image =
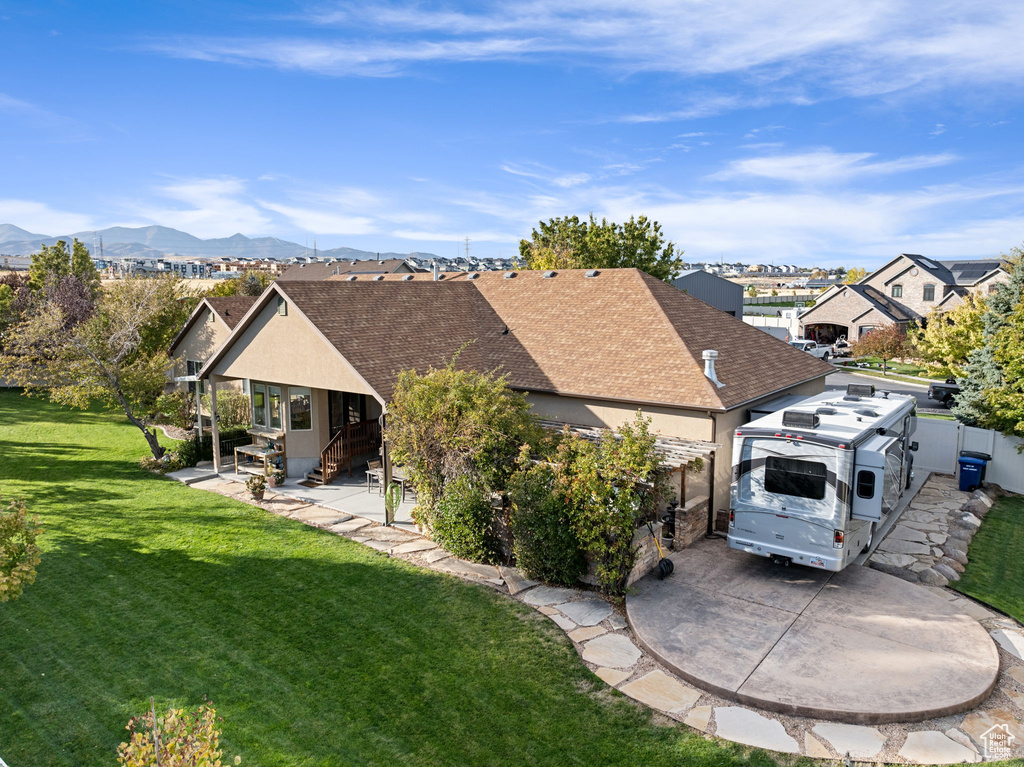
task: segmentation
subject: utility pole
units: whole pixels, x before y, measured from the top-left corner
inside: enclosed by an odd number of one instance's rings
[[[470,253],[470,238],[467,236],[465,239],[465,255],[468,261]]]

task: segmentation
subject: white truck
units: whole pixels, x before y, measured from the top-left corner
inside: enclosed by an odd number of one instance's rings
[[[784,409],[754,419],[735,431],[728,547],[769,558],[781,564],[796,564],[838,572],[871,546],[878,527],[894,511],[903,492],[910,487],[916,443],[910,441],[916,426],[916,400],[910,396],[875,391],[875,386],[851,384],[846,393],[828,392],[783,405]]]
[[[795,348],[797,348],[823,360],[827,361],[830,357],[835,356],[832,345],[819,344],[813,340],[797,338],[789,340],[789,344]]]

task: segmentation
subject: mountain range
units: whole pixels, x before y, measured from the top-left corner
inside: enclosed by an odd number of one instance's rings
[[[240,258],[281,259],[310,254],[310,249],[299,244],[272,237],[249,238],[239,233],[225,238],[202,239],[178,230],[156,225],[144,227],[115,227],[56,236],[32,233],[12,224],[0,224],[0,255],[23,256],[38,252],[43,245],[52,245],[61,239],[70,244],[75,237],[84,243],[96,257],[101,240],[104,256],[157,258],[166,257]],[[317,255],[342,260],[351,260],[405,258],[434,258],[434,254],[414,252],[405,254],[370,252],[344,247],[327,250],[318,250]]]

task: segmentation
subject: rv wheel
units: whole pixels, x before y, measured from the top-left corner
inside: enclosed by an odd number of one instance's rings
[[[870,551],[876,531],[876,523],[871,523],[867,540],[863,549],[863,553],[867,553]]]

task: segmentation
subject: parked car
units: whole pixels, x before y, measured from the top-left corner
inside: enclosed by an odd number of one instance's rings
[[[813,340],[805,339],[793,339],[788,343],[792,346],[808,353],[823,360],[827,360],[834,355],[834,349],[829,345],[819,344]]]
[[[947,408],[951,408],[955,404],[955,400],[961,389],[953,377],[947,379],[945,383],[934,383],[929,386],[928,395],[929,399],[939,402]]]
[[[852,356],[851,344],[847,340],[845,336],[840,336],[833,345],[833,356],[837,357],[848,357]]]

